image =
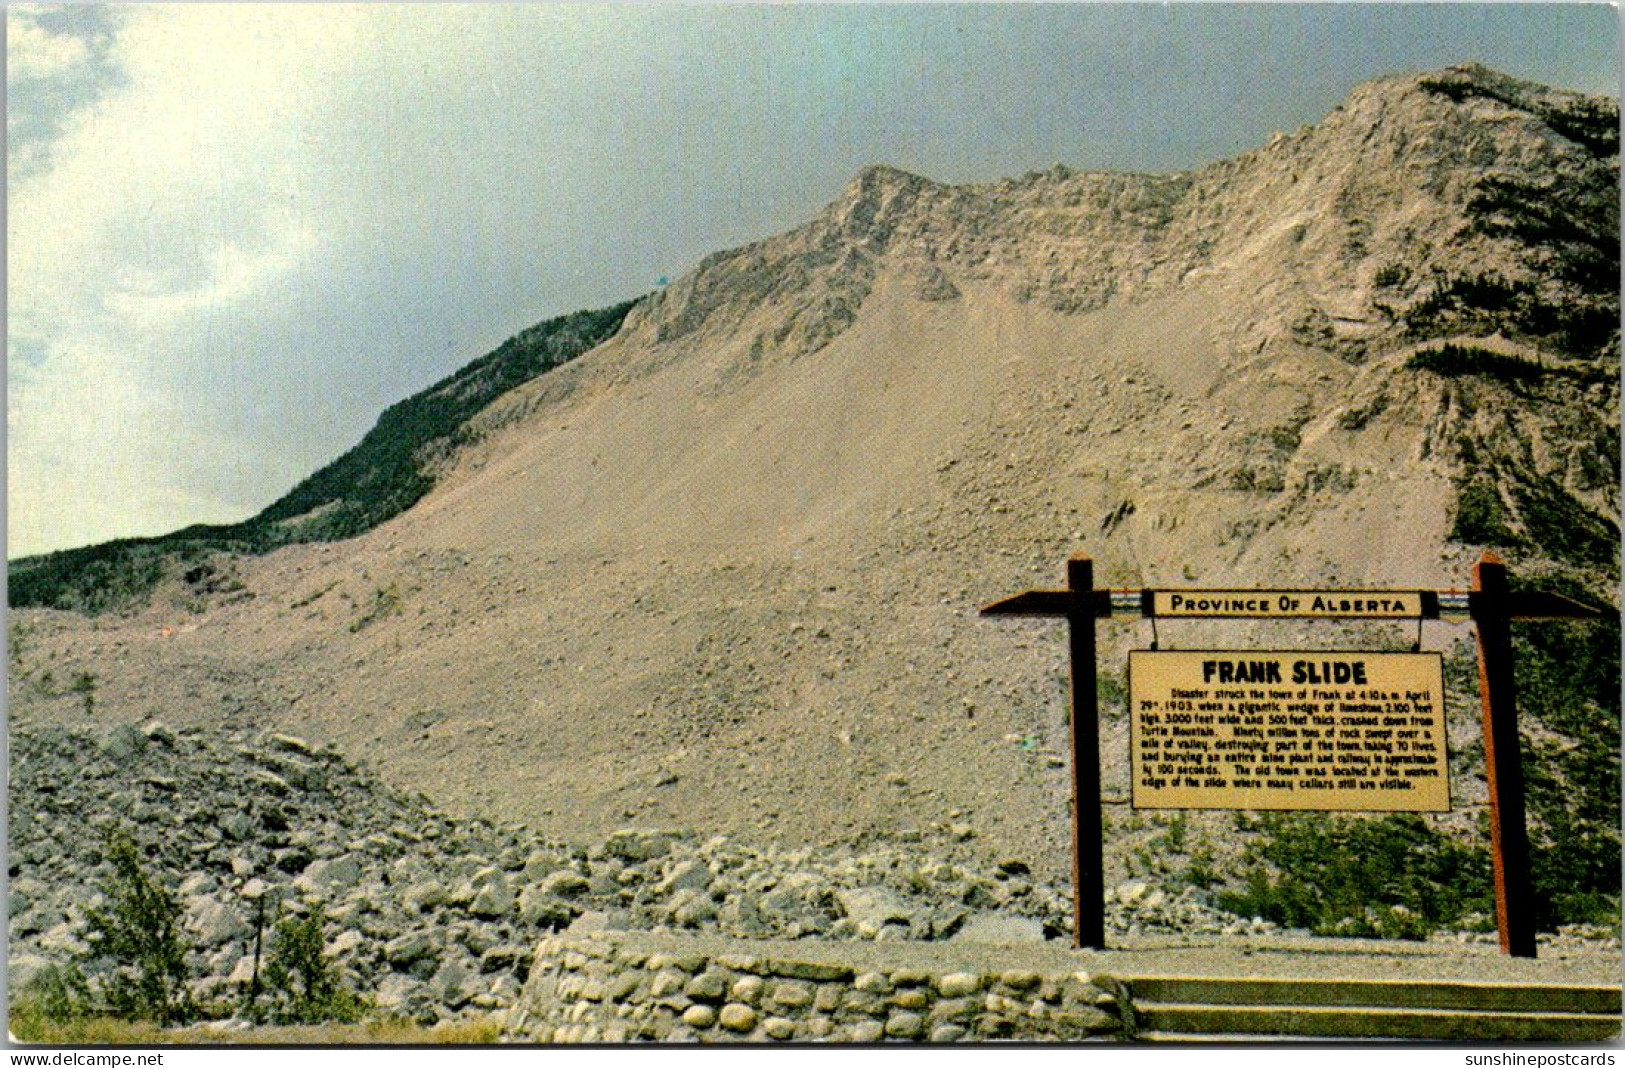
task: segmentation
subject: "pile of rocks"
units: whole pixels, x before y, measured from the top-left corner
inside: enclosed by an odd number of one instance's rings
[[[11,738],[10,855],[11,974],[14,990],[47,963],[68,961],[84,949],[84,918],[113,871],[106,852],[110,834],[128,833],[184,909],[194,993],[202,1002],[230,1007],[253,978],[255,936],[284,914],[322,910],[330,957],[346,983],[383,1011],[430,1022],[504,1009],[516,1003],[540,938],[558,929],[680,930],[749,938],[1028,943],[1070,938],[1071,889],[1033,878],[1026,863],[1012,857],[977,867],[940,858],[927,840],[872,842],[858,850],[761,850],[729,839],[668,830],[623,829],[591,848],[546,841],[523,828],[448,817],[425,799],[401,794],[332,751],[287,735],[176,730],[152,721],[103,731],[15,727]],[[1141,881],[1108,892],[1107,928],[1115,933],[1267,930],[1204,905],[1189,888],[1180,895]]]

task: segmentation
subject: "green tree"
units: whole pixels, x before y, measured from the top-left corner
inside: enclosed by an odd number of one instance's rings
[[[107,851],[115,871],[101,887],[106,905],[86,909],[88,958],[106,1006],[116,1015],[130,1019],[149,1019],[166,1026],[186,1022],[195,1013],[187,987],[186,946],[180,930],[180,907],[174,897],[144,870],[137,845],[122,831],[111,836]]]
[[[328,1021],[353,1022],[361,1018],[366,1006],[359,997],[343,986],[333,967],[324,955],[325,933],[320,908],[312,906],[304,916],[285,919],[278,924],[272,937],[263,978],[263,987],[271,1002],[271,1018],[278,1023],[308,1024]]]

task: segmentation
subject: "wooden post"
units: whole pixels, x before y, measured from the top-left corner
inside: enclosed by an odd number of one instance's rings
[[[1079,554],[1068,561],[1068,589],[1072,596],[1068,614],[1071,669],[1071,710],[1070,721],[1073,785],[1074,948],[1105,948],[1104,915],[1103,837],[1101,816],[1096,643],[1096,611],[1093,593],[1092,560]]]
[[[1493,553],[1485,552],[1473,570],[1471,612],[1476,624],[1481,691],[1484,757],[1488,791],[1496,912],[1502,953],[1531,958],[1536,956],[1532,878],[1525,808],[1525,796],[1517,722],[1510,624],[1512,611],[1505,564]]]
[[[1030,590],[982,608],[982,615],[1066,618],[1069,628],[1071,699],[1069,729],[1072,753],[1072,830],[1074,909],[1074,944],[1076,948],[1105,948],[1104,913],[1103,835],[1101,818],[1096,645],[1096,619],[1112,613],[1111,593],[1093,588],[1092,561],[1081,553],[1068,561],[1066,590]]]

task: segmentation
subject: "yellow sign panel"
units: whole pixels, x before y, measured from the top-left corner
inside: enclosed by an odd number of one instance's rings
[[[1215,618],[1422,618],[1422,594],[1418,591],[1225,590],[1153,590],[1153,615],[1161,617]]]
[[[1441,656],[1436,654],[1276,651],[1133,651],[1129,663],[1133,806],[1139,808],[1269,809],[1449,811],[1450,805]]]

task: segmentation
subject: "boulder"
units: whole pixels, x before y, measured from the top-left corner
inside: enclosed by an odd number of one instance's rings
[[[209,948],[249,935],[252,930],[236,910],[207,895],[198,895],[188,899],[186,906],[186,926],[200,947]]]
[[[406,933],[390,940],[384,945],[384,956],[389,963],[398,967],[404,967],[421,960],[432,958],[438,955],[438,948],[432,935],[428,931],[418,930]]]
[[[998,913],[978,913],[970,916],[950,940],[954,942],[974,942],[1007,945],[1041,943],[1046,940],[1043,922],[1034,918]]]
[[[680,890],[670,899],[666,911],[672,922],[683,927],[697,927],[717,917],[717,907],[708,894],[697,890]]]
[[[702,862],[693,859],[678,862],[659,883],[657,890],[663,896],[669,896],[680,890],[704,890],[711,886],[713,877],[709,867]]]
[[[584,876],[572,869],[562,869],[551,874],[544,879],[540,887],[541,893],[562,897],[577,897],[590,891],[590,883]]]
[[[604,842],[604,850],[607,855],[631,862],[640,862],[667,855],[674,843],[683,837],[682,832],[633,829],[621,829],[612,833]]]
[[[851,920],[865,937],[871,937],[888,924],[910,925],[914,918],[914,909],[899,894],[885,887],[871,886],[857,889],[837,890],[834,895],[844,916]]]
[[[528,887],[518,895],[517,909],[520,921],[526,925],[541,926],[556,930],[570,923],[581,911],[579,906],[537,887]]]
[[[328,859],[317,859],[312,861],[293,884],[302,891],[321,896],[330,896],[357,885],[361,881],[363,873],[360,861],[354,854],[348,853]]]

